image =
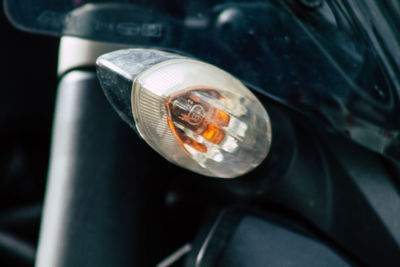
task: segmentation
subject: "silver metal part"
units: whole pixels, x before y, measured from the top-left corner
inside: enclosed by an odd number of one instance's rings
[[[165,259],[159,263],[158,262],[157,267],[166,267],[173,266],[173,264],[174,264],[184,256],[189,253],[192,249],[192,247],[190,243],[187,243],[177,250],[170,255]]]
[[[59,53],[58,68],[57,72],[60,77],[69,70],[84,67],[94,67],[96,60],[100,55],[116,50],[127,48],[131,48],[133,46],[105,42],[93,41],[76,37],[68,36],[63,36],[60,40]]]

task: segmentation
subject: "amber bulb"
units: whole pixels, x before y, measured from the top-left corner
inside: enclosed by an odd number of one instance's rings
[[[188,145],[200,152],[205,153],[207,152],[207,146],[187,135],[183,129],[190,131],[194,135],[199,135],[209,142],[216,144],[220,144],[225,137],[225,131],[220,127],[228,126],[231,117],[226,113],[203,100],[199,95],[205,95],[210,98],[218,99],[222,97],[215,89],[209,88],[192,88],[171,96],[165,104],[167,108],[169,116],[169,126],[183,148],[189,153],[185,148],[184,144]]]

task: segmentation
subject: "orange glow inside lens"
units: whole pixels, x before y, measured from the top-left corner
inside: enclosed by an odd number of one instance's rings
[[[168,117],[168,122],[169,126],[173,133],[175,137],[186,152],[190,154],[185,147],[184,144],[186,144],[199,151],[200,152],[205,153],[207,152],[207,148],[205,145],[198,142],[192,138],[186,135],[182,130],[178,129],[175,128],[171,119],[169,118]]]
[[[185,148],[184,144],[188,145],[200,152],[205,153],[207,152],[207,146],[197,141],[193,138],[187,135],[184,131],[180,129],[182,127],[193,132],[194,135],[199,135],[213,144],[219,144],[222,142],[226,135],[224,131],[221,127],[225,127],[229,125],[230,120],[230,116],[226,113],[203,100],[195,94],[205,95],[208,98],[221,99],[223,96],[214,89],[206,88],[196,88],[190,90],[190,89],[178,94],[171,96],[167,102],[165,102],[169,116],[168,120],[169,126],[174,135],[183,148],[188,152]],[[178,128],[174,125],[181,125]]]
[[[203,137],[212,143],[217,144],[221,143],[225,136],[225,135],[224,131],[214,124],[210,123],[212,124],[209,124],[207,129],[202,135]]]
[[[222,111],[218,109],[216,109],[214,118],[213,120],[217,125],[222,126],[224,127],[229,125],[230,117],[229,115]]]
[[[207,147],[205,145],[198,142],[192,138],[188,136],[183,133],[182,133],[181,137],[183,142],[188,145],[200,152],[205,153],[207,152]]]

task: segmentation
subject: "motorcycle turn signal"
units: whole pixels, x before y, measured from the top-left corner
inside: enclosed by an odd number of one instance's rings
[[[270,120],[267,112],[256,96],[237,79],[226,72],[210,64],[179,55],[151,49],[129,49],[116,51],[100,56],[97,60],[97,72],[100,83],[107,97],[120,116],[155,150],[170,162],[205,176],[221,178],[233,178],[246,174],[262,163],[269,151],[272,138]]]

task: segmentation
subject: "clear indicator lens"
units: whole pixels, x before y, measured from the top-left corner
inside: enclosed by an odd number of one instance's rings
[[[264,108],[252,93],[236,79],[227,73],[211,65],[202,62],[186,59],[176,59],[164,62],[154,66],[139,75],[134,82],[132,93],[132,109],[138,131],[148,144],[170,161],[178,165],[204,175],[222,178],[233,178],[244,174],[255,168],[264,160],[268,153],[271,141],[271,132],[269,118]]]

